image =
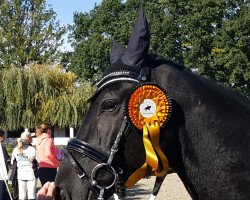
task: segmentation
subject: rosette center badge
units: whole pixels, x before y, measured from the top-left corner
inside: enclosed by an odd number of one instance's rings
[[[136,88],[132,93],[128,102],[128,114],[131,121],[137,128],[142,129],[144,125],[153,125],[157,124],[161,127],[166,122],[170,115],[171,106],[170,105],[170,101],[164,90],[159,87],[159,86],[152,84],[145,84]]]
[[[149,99],[144,99],[142,103],[140,105],[140,113],[143,117],[148,118],[154,117],[152,116],[156,114],[156,112],[157,106],[155,102],[153,101],[155,100]]]

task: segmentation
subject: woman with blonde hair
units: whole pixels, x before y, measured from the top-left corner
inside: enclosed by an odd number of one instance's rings
[[[50,124],[46,123],[43,123],[36,126],[37,146],[36,145],[37,151],[37,158],[39,166],[39,178],[42,185],[49,181],[52,182],[54,181],[57,173],[57,169],[60,165],[60,161],[56,159],[56,148],[55,148],[53,140],[51,136],[51,128]]]
[[[31,146],[32,141],[32,137],[36,135],[35,134],[30,132],[26,129],[21,135],[21,136],[18,140],[18,145],[14,149],[12,153],[11,162],[11,164],[13,164],[15,159],[17,163],[17,174],[18,184],[19,196],[19,200],[24,200],[28,195],[28,199],[31,200],[36,199],[36,179],[33,168],[33,162],[36,156],[36,150],[35,148]]]

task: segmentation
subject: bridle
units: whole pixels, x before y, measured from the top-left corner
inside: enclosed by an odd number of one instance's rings
[[[122,135],[127,135],[130,129],[130,124],[125,116],[122,123],[110,152],[110,155],[94,146],[76,138],[71,139],[64,150],[66,155],[69,159],[79,177],[83,182],[90,190],[98,195],[98,200],[103,200],[104,191],[114,187],[119,197],[125,197],[125,192],[124,183],[121,177],[123,170],[118,166],[113,166],[112,162],[116,153],[117,153],[121,139]],[[104,88],[111,84],[119,82],[131,82],[137,84],[144,82],[149,80],[150,76],[150,70],[147,66],[141,69],[139,74],[134,72],[128,71],[117,71],[109,74],[101,79],[97,84],[97,89],[94,95],[90,98],[89,102],[96,97],[100,92]],[[93,169],[90,176],[88,176],[78,161],[74,157],[70,152],[76,152],[88,157],[98,163]],[[95,178],[98,172],[102,168],[110,171],[113,175],[113,179],[110,185],[104,185],[98,184],[98,182]]]
[[[120,144],[121,137],[127,133],[129,129],[129,124],[125,116],[123,122],[119,131],[112,147],[109,155],[98,148],[78,139],[74,138],[69,141],[65,150],[64,150],[66,155],[69,159],[74,167],[79,178],[82,179],[85,184],[90,190],[98,195],[98,200],[103,200],[104,191],[111,188],[115,186],[117,194],[121,197],[125,197],[125,191],[122,180],[120,179],[120,175],[123,173],[121,169],[116,167],[116,168],[112,166],[112,162],[115,155],[118,150],[119,142]],[[70,152],[71,151],[77,152],[86,156],[98,163],[93,169],[89,178],[82,167],[79,163],[73,156]],[[96,174],[102,168],[108,169],[114,176],[113,180],[110,185],[104,186],[98,184],[97,180],[95,180]]]

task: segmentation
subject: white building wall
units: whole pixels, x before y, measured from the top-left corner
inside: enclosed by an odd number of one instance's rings
[[[54,134],[54,138],[61,137],[66,137],[66,132],[65,128],[55,127],[54,128],[54,132],[53,130]]]
[[[74,137],[74,128],[70,128],[70,137],[66,137],[66,132],[65,128],[54,127],[54,144],[58,146],[63,145],[67,145],[67,144],[69,140],[69,139]],[[9,143],[16,142],[18,138],[6,138],[6,142]],[[37,139],[35,138],[33,138],[32,143],[32,145],[36,145],[37,143]]]

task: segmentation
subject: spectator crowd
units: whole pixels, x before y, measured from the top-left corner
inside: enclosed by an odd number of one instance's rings
[[[10,156],[2,143],[5,138],[4,132],[0,129],[0,141],[7,171],[8,171],[8,162],[10,162],[12,166],[12,170],[10,175],[9,180],[12,185],[13,189],[12,193],[12,199],[16,199],[23,200],[25,199],[32,200],[36,199],[36,195],[37,181],[39,179],[42,186],[47,182],[54,182],[57,172],[57,170],[60,164],[60,159],[64,156],[61,150],[56,148],[52,136],[52,129],[50,124],[46,123],[40,123],[35,128],[35,133],[31,133],[27,128],[21,135],[20,138],[18,138],[16,147],[13,150]],[[5,200],[10,199],[6,181],[0,179],[0,200]],[[37,137],[37,142],[36,146],[32,146],[32,141],[33,137]]]

